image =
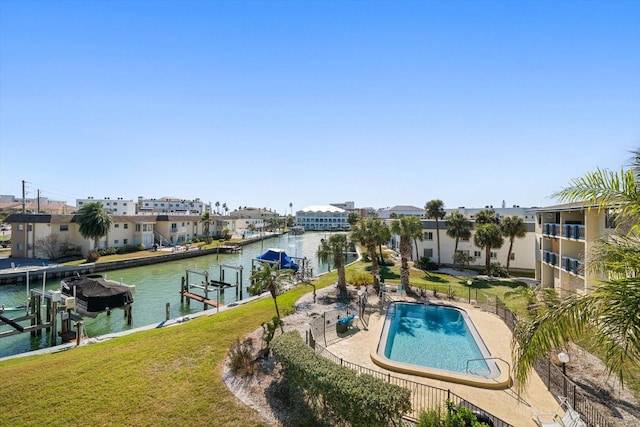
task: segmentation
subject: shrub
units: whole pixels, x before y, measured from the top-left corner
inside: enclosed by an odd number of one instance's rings
[[[417,263],[416,262],[416,267],[424,271],[433,271],[438,269],[438,265],[436,263],[432,262],[430,258],[428,257],[421,257]]]
[[[89,263],[93,263],[97,261],[100,257],[99,253],[94,251],[92,251],[88,253],[86,260]]]
[[[462,406],[456,407],[452,401],[448,400],[446,401],[447,410],[445,411],[440,407],[427,411],[422,411],[419,416],[417,427],[476,427],[487,426],[489,425],[478,421],[477,417],[469,408]]]
[[[252,350],[253,342],[251,338],[248,338],[243,341],[236,340],[230,351],[228,365],[232,372],[237,375],[244,377],[251,375],[255,372],[255,364],[252,357]]]
[[[273,354],[282,367],[282,373],[292,387],[306,396],[306,400],[319,418],[324,417],[330,424],[341,424],[346,423],[353,426],[388,426],[391,421],[399,418],[411,409],[409,390],[383,381],[367,374],[359,374],[352,370],[338,365],[317,354],[304,343],[298,332],[288,332],[275,338],[272,343]]]
[[[490,273],[493,276],[505,278],[509,276],[509,275],[506,269],[498,262],[496,263],[492,263],[490,267],[491,270]]]

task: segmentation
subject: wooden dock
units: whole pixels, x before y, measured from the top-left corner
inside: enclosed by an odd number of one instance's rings
[[[182,296],[195,300],[214,307],[218,307],[222,305],[215,301],[208,299],[203,296],[186,291],[183,290],[180,292]]]

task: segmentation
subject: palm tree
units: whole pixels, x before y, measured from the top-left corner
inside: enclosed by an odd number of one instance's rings
[[[280,320],[280,315],[277,300],[277,296],[281,289],[283,282],[290,282],[293,271],[289,269],[279,269],[279,264],[277,263],[261,262],[261,267],[255,270],[250,277],[251,283],[250,287],[248,289],[249,293],[256,295],[265,291],[269,291],[273,299],[277,317]]]
[[[216,214],[220,214],[220,209],[219,211],[220,203],[221,202],[217,201],[215,202],[216,210]]]
[[[210,234],[210,227],[213,221],[211,217],[210,212],[207,211],[201,216],[200,221],[203,225],[203,232],[205,236],[206,242],[208,245],[211,241]]]
[[[504,237],[509,238],[510,243],[507,257],[506,268],[508,274],[512,252],[514,241],[517,238],[522,238],[526,236],[527,230],[526,226],[522,218],[515,216],[507,216],[501,220],[501,224],[500,224]]]
[[[471,232],[472,224],[469,220],[465,218],[463,214],[456,210],[445,218],[445,225],[447,228],[446,235],[455,239],[455,243],[453,260],[454,266],[456,262],[456,255],[458,251],[458,244],[460,239],[469,239],[471,236]]]
[[[222,207],[225,213],[225,216],[229,210],[229,209],[226,202],[222,204]]]
[[[477,224],[474,237],[474,241],[475,245],[482,249],[483,247],[485,250],[485,262],[486,274],[491,274],[491,261],[490,257],[491,251],[494,248],[498,249],[504,244],[504,238],[499,225],[492,223],[485,223],[481,224]]]
[[[438,265],[441,265],[440,250],[439,223],[439,220],[444,218],[446,214],[444,210],[444,205],[443,201],[438,199],[434,199],[426,203],[425,208],[425,217],[428,219],[435,219],[436,227],[437,246],[438,260]]]
[[[370,218],[362,218],[355,224],[351,227],[351,240],[357,242],[366,248],[372,263],[371,271],[374,281],[373,285],[377,290],[379,286],[379,267],[376,250],[377,244],[377,236],[383,224],[381,220],[377,218]]]
[[[376,242],[379,248],[379,262],[381,265],[384,261],[383,253],[382,249],[382,245],[388,242],[391,238],[391,231],[389,226],[387,222],[381,221],[380,228],[376,236]]]
[[[523,298],[527,304],[527,311],[534,317],[538,314],[541,308],[548,308],[553,306],[559,302],[557,295],[554,289],[545,287],[541,285],[532,286],[522,285],[504,294],[505,298]]]
[[[478,212],[475,216],[475,224],[499,224],[500,220],[496,213],[493,209],[485,209]]]
[[[347,223],[352,227],[360,220],[360,216],[357,212],[353,211],[352,211],[348,213],[347,218]]]
[[[408,260],[411,255],[411,240],[415,238],[422,238],[423,235],[422,226],[420,219],[414,216],[402,217],[398,220],[394,220],[391,225],[391,232],[400,236],[401,275],[401,285],[408,291],[410,290],[409,277],[409,269]]]
[[[83,205],[77,212],[75,218],[75,222],[79,224],[79,233],[85,238],[90,239],[94,239],[94,250],[98,251],[100,239],[108,233],[112,224],[112,218],[100,202],[91,202]]]
[[[638,302],[640,298],[640,240],[638,220],[640,216],[640,191],[637,185],[640,178],[640,148],[632,152],[631,168],[617,173],[601,170],[587,174],[582,178],[572,180],[568,186],[552,196],[565,202],[581,201],[587,206],[596,206],[600,210],[614,207],[618,211],[619,227],[611,237],[600,241],[595,250],[590,252],[586,267],[593,272],[602,274],[609,279],[602,281],[591,293],[571,295],[560,303],[532,321],[521,321],[517,323],[512,346],[515,376],[521,389],[525,386],[529,373],[537,359],[555,348],[561,348],[569,342],[586,338],[602,352],[604,363],[609,373],[614,373],[623,384],[629,365],[640,366],[640,318],[638,314]],[[625,225],[632,224],[627,230]]]
[[[328,263],[331,258],[334,266],[338,271],[338,284],[337,284],[341,297],[346,297],[346,279],[344,253],[347,248],[347,235],[342,233],[332,234],[328,240],[322,239],[317,254],[318,258],[324,263]]]
[[[289,207],[291,212],[291,216],[293,216],[292,210],[293,204],[291,201],[289,204]]]

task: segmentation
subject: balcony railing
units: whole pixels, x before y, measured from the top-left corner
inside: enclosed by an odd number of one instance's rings
[[[577,275],[584,276],[584,263],[580,260],[572,258],[566,256],[562,256],[562,269]]]
[[[543,227],[543,234],[551,236],[558,236],[561,230],[561,226],[560,224],[552,223],[545,223]]]
[[[585,226],[580,224],[562,224],[562,236],[569,239],[580,240],[585,240]]]
[[[543,260],[544,262],[553,266],[558,266],[558,263],[560,258],[558,254],[550,251],[543,251]]]

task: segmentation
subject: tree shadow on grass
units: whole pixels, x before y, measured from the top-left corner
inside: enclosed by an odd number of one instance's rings
[[[448,283],[448,281],[439,276],[436,276],[427,274],[427,275],[423,277],[424,280],[429,282],[438,283]]]

